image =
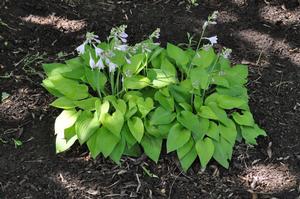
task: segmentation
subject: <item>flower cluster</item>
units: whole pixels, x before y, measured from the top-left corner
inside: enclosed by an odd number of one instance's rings
[[[88,32],[86,35],[86,39],[81,45],[76,48],[76,51],[81,55],[85,53],[85,48],[87,44],[89,44],[94,47],[95,52],[95,56],[94,58],[90,52],[89,54],[89,64],[92,69],[94,69],[99,68],[97,69],[102,70],[106,67],[104,66],[107,65],[110,73],[112,73],[116,70],[117,66],[116,64],[111,61],[111,58],[115,56],[115,55],[112,50],[127,51],[128,47],[127,43],[126,45],[128,35],[125,32],[126,27],[127,26],[123,25],[122,26],[115,28],[112,29],[110,35],[109,40],[114,40],[114,44],[113,48],[106,51],[96,46],[100,43],[99,37],[92,32]],[[130,62],[128,58],[126,56],[125,59],[129,62]]]
[[[95,45],[92,43],[97,42],[95,43],[100,43],[99,36],[96,35],[92,32],[87,32],[86,35],[86,39],[81,45],[76,48],[76,50],[78,53],[79,54],[84,54],[85,50],[85,46],[86,44],[90,44]]]
[[[111,39],[113,39],[115,43],[114,49],[119,50],[124,52],[128,50],[129,46],[127,45],[127,41],[128,35],[125,31],[127,27],[126,25],[121,25],[121,26],[114,28],[113,27],[110,33],[110,36],[108,37],[109,41]]]
[[[231,52],[232,54],[232,49],[231,49],[224,47],[222,51],[221,56],[222,56],[227,59],[228,57],[229,59]]]
[[[160,45],[160,43],[154,42],[152,41],[155,39],[159,39],[160,35],[160,28],[158,28],[149,36],[149,40],[152,42],[144,42],[138,43],[134,46],[131,49],[132,53],[136,53],[139,50],[141,50],[142,53],[149,53],[153,50],[152,49]]]
[[[99,37],[92,32],[88,32],[86,35],[86,39],[81,45],[76,48],[76,51],[81,55],[85,53],[85,49],[88,44],[94,48],[95,52],[95,57],[94,54],[90,52],[89,55],[89,64],[92,69],[96,69],[103,70],[107,65],[110,73],[116,72],[117,65],[110,60],[115,56],[114,50],[121,51],[125,53],[124,58],[129,65],[131,63],[130,59],[131,55],[136,53],[139,50],[144,53],[150,53],[154,47],[158,46],[160,44],[152,41],[159,38],[160,34],[160,30],[158,27],[149,37],[150,42],[141,42],[136,45],[131,47],[127,45],[127,41],[128,35],[125,31],[127,27],[125,24],[120,26],[112,29],[108,38],[108,43],[112,44],[108,50],[104,50],[96,46],[100,43]]]
[[[158,39],[159,39],[160,35],[160,28],[157,28],[149,37],[149,39],[153,40],[153,38]]]
[[[205,28],[209,25],[213,25],[217,24],[216,20],[219,13],[218,11],[215,11],[212,13],[213,14],[209,16],[207,20],[208,21],[205,21],[202,28],[205,29],[207,29]]]

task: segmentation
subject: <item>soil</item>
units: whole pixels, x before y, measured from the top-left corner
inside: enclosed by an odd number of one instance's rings
[[[199,6],[188,9],[187,1],[169,0],[122,1],[100,0],[90,1],[72,0],[29,0],[25,1],[11,0],[0,0],[0,93],[10,95],[0,105],[0,198],[155,198],[280,198],[295,199],[300,197],[300,28],[300,8],[298,0],[280,1],[237,0],[219,1],[199,1]],[[137,159],[123,158],[120,167],[105,158],[91,159],[85,148],[77,145],[65,153],[56,155],[54,149],[53,123],[59,111],[47,106],[53,99],[40,85],[43,78],[41,63],[57,61],[74,56],[74,49],[83,41],[86,31],[94,31],[103,39],[108,35],[111,28],[121,24],[127,24],[131,42],[140,41],[158,27],[162,29],[160,41],[164,46],[167,42],[180,43],[187,42],[186,33],[200,33],[204,19],[216,9],[220,14],[217,25],[210,27],[207,35],[218,35],[219,47],[225,46],[233,49],[232,62],[248,64],[250,72],[248,85],[250,97],[250,106],[256,120],[268,133],[268,137],[259,139],[258,146],[250,147],[242,143],[237,144],[229,169],[225,170],[215,162],[211,162],[209,167],[204,171],[200,171],[198,162],[186,173],[182,172],[175,155],[162,154],[158,165],[143,157]]]

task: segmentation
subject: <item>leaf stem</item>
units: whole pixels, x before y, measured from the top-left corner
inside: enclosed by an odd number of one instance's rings
[[[201,33],[201,35],[198,42],[197,47],[195,51],[195,54],[192,59],[189,65],[187,75],[188,77],[191,69],[192,63],[192,62],[197,55],[197,53],[200,47],[201,42],[203,38],[204,34],[206,30],[206,28],[205,26]]]
[[[120,74],[120,70],[118,70],[117,75],[116,84],[116,88],[114,89],[116,89],[115,93],[118,93],[119,92],[119,88]]]
[[[203,89],[203,92],[201,97],[202,99],[201,98],[202,104],[204,103],[204,99],[206,92],[208,89],[210,85],[211,81],[211,75],[220,57],[220,55],[218,52],[218,56],[215,61],[212,67],[211,66],[211,70],[209,72],[209,77],[208,84],[206,89]]]
[[[196,50],[195,49],[195,54],[189,64],[187,75],[188,76],[189,76],[191,68],[192,68],[192,62],[197,55],[198,51],[199,50],[202,39],[206,30],[206,27],[204,27],[201,33],[200,39],[199,39]],[[193,108],[193,102],[194,94],[192,92],[191,100],[191,104]],[[202,100],[203,102],[203,99]]]
[[[100,68],[99,71],[96,71],[96,86],[97,92],[100,98],[102,98],[100,87],[99,83],[100,75]]]
[[[109,75],[110,73],[110,77],[111,89],[111,93],[113,96],[115,92],[114,89],[115,84],[114,83],[114,72],[110,72]]]

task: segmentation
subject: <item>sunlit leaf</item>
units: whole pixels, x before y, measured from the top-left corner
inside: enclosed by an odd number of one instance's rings
[[[143,147],[144,151],[148,157],[149,157],[154,161],[157,163],[158,161],[161,150],[162,144],[162,139],[151,136],[145,135],[142,140],[141,143],[141,144]]]
[[[87,111],[83,111],[78,118],[75,125],[75,129],[78,139],[80,143],[81,144],[85,143],[93,134],[98,128],[99,128],[100,124],[96,115],[97,114],[92,114],[92,113]]]
[[[128,125],[130,131],[134,137],[138,142],[141,142],[142,139],[144,134],[144,127],[143,123],[141,119],[137,117],[133,117],[131,118],[127,121],[127,125]]]
[[[176,123],[170,130],[167,140],[167,151],[168,153],[178,149],[183,146],[183,145],[189,141],[191,134],[191,132],[187,129],[186,129],[178,123]]]
[[[260,128],[255,124],[254,127],[245,126],[241,126],[241,131],[242,135],[246,142],[250,144],[255,145],[257,144],[256,139],[258,136],[263,135],[261,136],[265,136],[267,135],[265,131]]]
[[[200,159],[201,165],[204,169],[212,157],[214,153],[214,147],[215,149],[213,142],[210,138],[207,137],[202,140],[201,139],[197,141],[195,147],[198,155]]]

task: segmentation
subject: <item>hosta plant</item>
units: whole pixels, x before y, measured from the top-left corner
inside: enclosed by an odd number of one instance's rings
[[[203,27],[203,32],[197,46],[193,48],[191,42],[185,50],[169,42],[165,48],[154,42],[159,36],[159,29],[151,34],[148,39],[132,46],[127,44],[126,26],[122,26],[112,29],[110,34],[106,41],[100,41],[98,37],[92,33],[87,33],[85,42],[77,48],[78,56],[62,63],[43,64],[43,68],[47,76],[42,85],[53,95],[58,98],[50,105],[63,110],[55,122],[56,146],[57,153],[67,150],[77,141],[82,145],[86,144],[92,157],[96,158],[99,154],[112,159],[115,163],[120,163],[120,158],[124,155],[137,157],[144,153],[157,163],[165,140],[167,152],[176,152],[183,169],[187,170],[198,157],[204,169],[210,160],[214,159],[224,167],[228,168],[235,143],[244,139],[247,144],[256,144],[256,138],[260,135],[267,135],[255,122],[249,108],[247,90],[245,86],[247,82],[248,68],[244,65],[231,66],[228,58],[230,50],[225,48],[220,52],[216,52],[213,47],[217,40],[216,36],[207,38],[203,36],[208,25],[215,24],[216,12],[208,18]],[[209,41],[205,46],[200,46],[204,40]]]

